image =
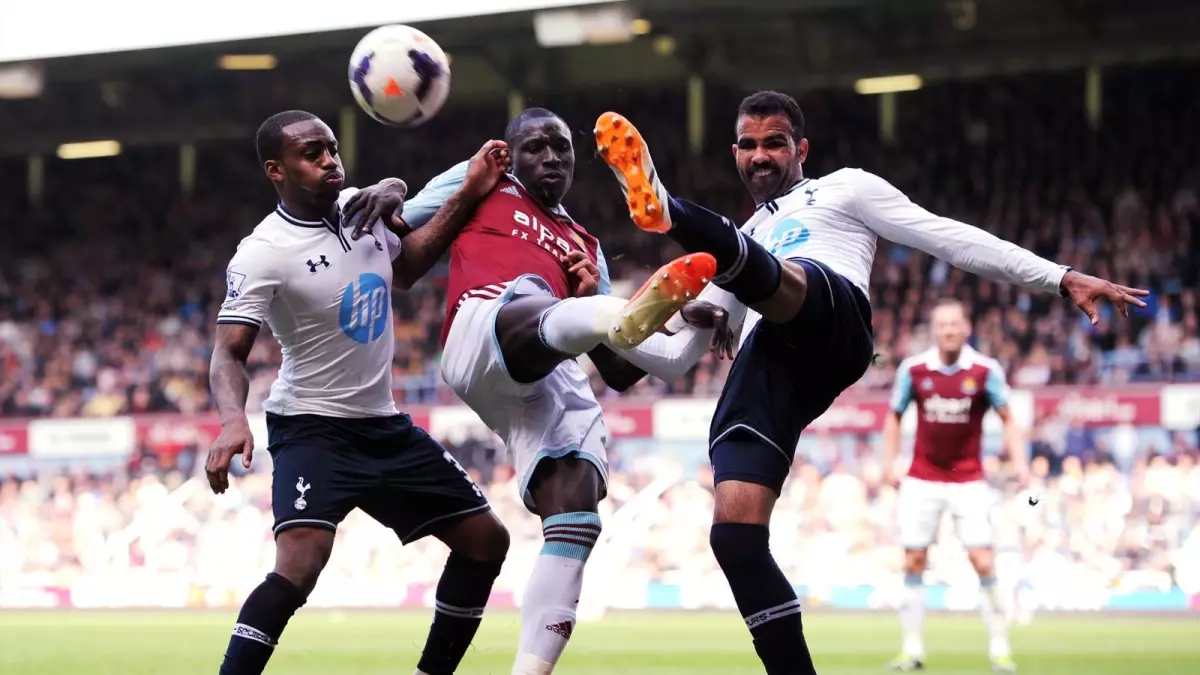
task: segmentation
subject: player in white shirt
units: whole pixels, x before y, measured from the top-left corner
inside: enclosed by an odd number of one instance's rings
[[[745,99],[739,108],[733,152],[740,175],[759,208],[740,230],[725,218],[696,205],[670,197],[656,175],[646,142],[628,120],[612,112],[601,115],[595,131],[599,150],[621,182],[634,222],[644,230],[667,234],[689,252],[710,252],[717,259],[717,274],[700,299],[714,301],[735,312],[739,303],[752,309],[744,325],[739,349],[710,427],[710,455],[716,484],[714,524],[710,536],[713,553],[725,573],[767,673],[774,675],[813,675],[815,671],[803,634],[799,599],[770,554],[767,525],[791,464],[800,433],[867,370],[874,352],[868,284],[878,237],[921,249],[964,269],[997,280],[1066,295],[1096,321],[1094,302],[1107,297],[1125,314],[1127,303],[1142,305],[1136,296],[1148,294],[1066,269],[971,226],[927,212],[878,176],[856,169],[842,169],[820,179],[807,179],[800,168],[808,153],[802,113],[793,98],[774,92],[760,92]],[[625,314],[636,317],[655,297],[647,293],[632,302]]]
[[[477,486],[442,446],[395,408],[391,378],[394,344],[390,297],[393,281],[406,286],[425,273],[442,254],[479,199],[489,192],[508,166],[505,145],[491,141],[472,160],[465,181],[436,219],[404,241],[380,227],[380,236],[354,240],[345,226],[358,211],[367,220],[394,216],[403,203],[404,183],[392,180],[359,192],[341,189],[344,175],[333,132],[313,114],[290,110],[266,119],[256,137],[259,158],[279,197],[279,205],[240,244],[227,269],[227,295],[218,315],[210,378],[223,429],[209,453],[205,468],[214,493],[226,491],[231,458],[239,453],[248,470],[254,447],[245,412],[248,392],[247,357],[264,321],[280,344],[284,361],[264,407],[273,466],[272,505],[275,517],[276,561],[273,572],[246,598],[219,671],[223,675],[260,675],[290,618],[305,603],[331,553],[338,523],[357,507],[395,532],[404,544],[433,534],[452,550],[437,588],[435,616],[416,672],[421,675],[452,675],[470,644],[507,551],[508,535]]]

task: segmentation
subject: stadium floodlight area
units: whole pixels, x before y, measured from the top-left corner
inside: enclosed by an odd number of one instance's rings
[[[4,10],[4,20],[0,22],[0,63],[213,43],[374,27],[394,23],[415,23],[482,15],[539,10],[604,3],[611,0],[442,0],[426,3],[366,0],[340,4],[334,12],[324,0],[293,0],[283,12],[278,4],[229,0],[213,0],[203,3],[144,3],[139,0],[110,0],[100,3],[80,3],[73,0],[44,0],[34,3],[16,3]],[[118,16],[128,20],[113,21]]]

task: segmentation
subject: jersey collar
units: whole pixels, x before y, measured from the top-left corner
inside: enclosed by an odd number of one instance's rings
[[[778,209],[777,200],[791,194],[811,181],[811,178],[806,177],[793,184],[778,197],[756,205],[755,211],[765,208],[773,214]]]
[[[575,222],[560,203],[557,207],[546,207],[549,212]],[[506,177],[510,180],[524,191],[528,192],[528,191],[514,174],[509,173]]]
[[[298,218],[289,213],[285,208],[282,203],[278,203],[276,209],[276,213],[287,222],[295,226],[311,228],[327,228],[326,220],[311,221]]]
[[[964,345],[960,352],[959,357],[954,364],[947,364],[943,363],[936,348],[930,350],[926,362],[926,366],[930,371],[951,372],[970,369],[974,364],[976,353],[974,349],[969,345]]]

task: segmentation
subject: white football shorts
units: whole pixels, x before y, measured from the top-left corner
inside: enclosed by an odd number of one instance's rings
[[[905,549],[914,550],[927,549],[936,540],[943,513],[950,512],[958,537],[966,549],[993,547],[994,532],[992,514],[996,504],[994,490],[983,480],[958,483],[929,481],[908,477],[902,481],[898,497],[898,509],[901,543]]]
[[[535,506],[527,487],[539,462],[545,458],[579,457],[593,463],[600,472],[605,492],[608,484],[607,433],[600,406],[593,393],[587,376],[575,360],[565,360],[542,380],[527,384],[517,383],[508,375],[495,329],[499,309],[514,298],[537,294],[552,295],[548,286],[537,276],[527,275],[505,284],[499,297],[478,297],[489,295],[486,291],[468,293],[459,307],[448,334],[441,361],[442,375],[448,386],[505,442],[520,480],[520,495],[527,508]]]

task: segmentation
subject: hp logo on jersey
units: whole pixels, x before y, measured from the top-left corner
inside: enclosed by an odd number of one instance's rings
[[[390,305],[387,283],[377,274],[365,273],[360,275],[357,281],[349,284],[342,292],[339,314],[339,325],[346,336],[358,343],[365,344],[373,342],[384,334],[389,319]]]
[[[770,234],[759,243],[773,255],[779,257],[784,257],[794,249],[807,243],[811,237],[811,232],[800,220],[789,218],[778,223],[773,226]]]

